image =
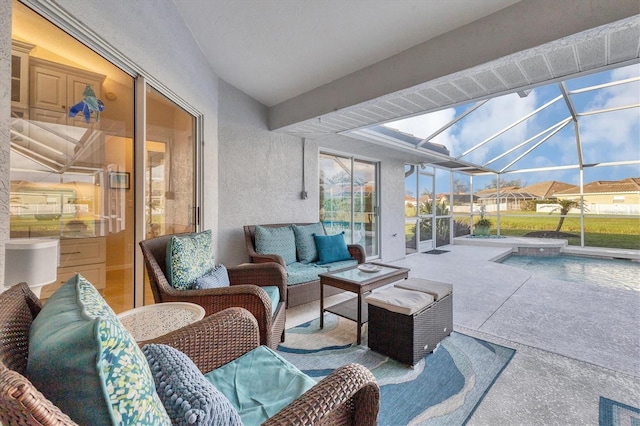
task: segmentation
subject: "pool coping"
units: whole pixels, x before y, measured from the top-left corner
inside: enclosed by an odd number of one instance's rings
[[[585,247],[569,246],[567,240],[561,239],[549,239],[529,237],[474,238],[469,238],[465,236],[454,238],[453,245],[462,245],[504,247],[507,251],[493,257],[490,261],[499,261],[505,257],[513,253],[524,252],[529,255],[533,254],[531,249],[540,249],[545,252],[538,255],[548,255],[549,251],[555,254],[564,254],[577,256],[594,257],[609,259],[626,259],[640,263],[640,250],[621,249],[598,247]]]

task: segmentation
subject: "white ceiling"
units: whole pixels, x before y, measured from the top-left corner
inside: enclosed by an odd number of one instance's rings
[[[272,106],[371,65],[430,39],[486,16],[515,3],[520,0],[306,0],[173,0],[218,76],[267,106]]]
[[[318,111],[300,115],[285,123],[268,122],[271,129],[302,137],[323,139],[324,143],[342,145],[348,138],[323,137],[423,113],[535,87],[574,76],[638,62],[640,54],[640,8],[632,1],[618,0],[626,18],[594,26],[592,19],[608,7],[596,2],[588,3],[580,15],[571,8],[583,3],[566,1],[562,14],[553,17],[554,12],[538,0],[330,0],[173,0],[206,57],[219,77],[270,108],[270,115],[285,104],[305,105],[305,101],[321,106]],[[392,85],[383,78],[371,79],[382,91],[376,96],[349,104],[327,105],[315,96],[317,88],[347,79],[348,85],[335,85],[326,90],[332,102],[342,99],[342,92],[363,81],[350,76],[364,75],[384,61],[388,66],[390,59],[413,54],[415,47],[497,13],[510,12],[508,16],[522,18],[509,23],[513,25],[531,25],[525,33],[549,30],[548,25],[558,25],[566,15],[575,12],[580,32],[483,63],[400,89],[388,89]],[[537,8],[537,18],[544,17],[546,22],[533,22],[520,14]],[[413,149],[402,153],[406,156],[423,156],[426,161],[431,154]],[[456,49],[448,59],[453,59],[465,49]],[[391,60],[391,74],[399,62]],[[378,149],[389,149],[388,145],[380,142]],[[466,54],[474,57],[476,52],[466,50]],[[506,40],[507,45],[517,41]],[[408,72],[406,67],[398,72]]]

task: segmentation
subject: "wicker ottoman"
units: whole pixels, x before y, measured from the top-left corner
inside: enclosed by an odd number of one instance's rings
[[[447,294],[441,287],[438,291],[433,290],[440,298],[436,301],[434,296],[420,288],[419,290],[402,288],[398,285],[372,293],[366,299],[368,306],[368,346],[373,350],[401,362],[412,366],[434,350],[440,341],[452,332],[452,291],[450,287]],[[409,285],[418,284],[424,287],[426,283],[409,283]]]
[[[451,284],[417,278],[410,278],[395,284],[396,287],[408,290],[420,291],[432,295],[437,306],[436,331],[439,343],[445,337],[450,335],[453,330],[453,287]]]

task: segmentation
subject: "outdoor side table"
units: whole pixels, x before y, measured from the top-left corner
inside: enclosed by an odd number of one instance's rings
[[[324,327],[324,311],[330,312],[356,322],[357,326],[357,344],[361,344],[361,333],[362,325],[368,321],[368,307],[364,300],[363,296],[375,289],[394,282],[408,278],[409,269],[395,266],[379,264],[361,264],[356,267],[319,274],[320,280],[320,329]],[[357,297],[329,307],[324,308],[324,289],[325,285],[356,293]]]
[[[191,324],[204,318],[205,314],[205,309],[199,305],[187,302],[166,302],[140,307],[125,311],[117,315],[123,325],[132,335],[138,342],[152,339]]]

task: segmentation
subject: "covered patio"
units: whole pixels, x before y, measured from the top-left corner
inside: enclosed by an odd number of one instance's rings
[[[511,253],[514,247],[531,246],[550,248],[559,243],[543,239],[527,239],[505,238],[487,245],[487,241],[459,238],[452,245],[440,247],[448,252],[439,255],[417,254],[390,264],[411,269],[410,276],[445,282],[454,285],[454,330],[472,336],[516,349],[516,355],[492,387],[470,420],[469,425],[519,424],[526,425],[542,425],[555,424],[578,425],[591,424],[598,418],[599,398],[604,395],[619,401],[637,401],[640,394],[640,331],[637,326],[640,321],[640,292],[619,290],[588,284],[551,279],[516,267],[495,262]],[[317,302],[287,310],[287,328],[317,317],[319,308]],[[624,257],[638,261],[640,253],[635,251],[568,248],[572,254]],[[330,297],[334,304],[350,296],[339,295]]]

